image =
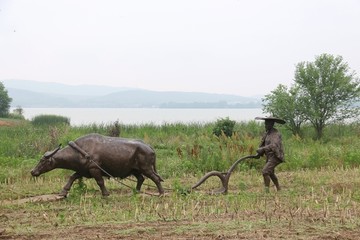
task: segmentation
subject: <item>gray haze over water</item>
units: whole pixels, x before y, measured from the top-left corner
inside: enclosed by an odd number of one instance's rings
[[[46,114],[59,115],[67,117],[71,119],[71,125],[77,126],[90,124],[94,123],[99,124],[108,124],[117,121],[124,124],[133,124],[137,125],[146,124],[154,124],[159,125],[167,123],[200,123],[213,122],[218,119],[227,117],[238,122],[254,120],[255,116],[262,116],[262,110],[257,108],[253,109],[171,109],[149,108],[23,108],[25,118],[30,120],[37,115]]]
[[[106,0],[0,0],[0,80],[15,79],[65,83],[74,85],[91,84],[145,89],[159,91],[173,91],[221,93],[249,96],[268,94],[280,84],[289,86],[293,83],[295,64],[304,61],[314,61],[315,56],[325,53],[342,56],[353,71],[360,72],[360,27],[360,0],[354,0],[212,0],[146,0],[128,1]]]

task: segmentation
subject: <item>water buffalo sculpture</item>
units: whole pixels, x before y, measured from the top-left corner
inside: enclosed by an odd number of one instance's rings
[[[139,192],[144,181],[144,176],[150,178],[156,185],[161,196],[164,192],[161,183],[162,179],[156,171],[155,162],[156,164],[156,156],[154,150],[148,145],[138,140],[133,140],[121,138],[104,136],[97,134],[90,134],[79,138],[73,142],[69,142],[69,145],[63,148],[59,147],[52,151],[46,152],[37,165],[31,172],[32,176],[38,176],[42,174],[58,168],[76,171],[70,177],[60,194],[62,196],[66,196],[72,185],[75,180],[83,177],[94,178],[101,190],[103,196],[108,196],[109,193],[104,184],[103,176],[111,177],[125,178],[131,175],[135,176],[137,180],[136,190]]]

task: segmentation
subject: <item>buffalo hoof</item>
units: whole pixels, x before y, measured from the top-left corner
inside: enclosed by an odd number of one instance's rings
[[[111,194],[108,192],[104,192],[106,193],[102,193],[103,198],[104,197],[107,197]]]
[[[217,190],[212,191],[210,194],[213,195],[222,194],[226,194],[227,192],[227,188],[221,187],[223,188],[221,188]]]
[[[58,195],[63,197],[67,197],[68,191],[64,190],[62,190]]]

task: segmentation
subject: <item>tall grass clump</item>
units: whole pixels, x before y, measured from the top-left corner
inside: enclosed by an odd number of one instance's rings
[[[255,121],[243,122],[236,122],[231,137],[224,134],[217,136],[212,132],[217,122],[205,123],[169,123],[158,125],[150,123],[141,125],[116,123],[110,124],[93,124],[78,126],[71,126],[67,124],[52,125],[44,124],[39,125],[24,120],[22,124],[17,122],[11,126],[0,126],[0,161],[7,162],[2,165],[4,175],[10,169],[26,167],[19,162],[31,160],[35,164],[44,153],[57,147],[60,143],[64,146],[85,134],[94,133],[105,135],[118,135],[125,138],[142,140],[154,148],[157,158],[157,171],[165,178],[172,176],[179,177],[190,174],[201,175],[209,171],[227,171],[236,160],[247,155],[253,155],[258,147],[264,130],[264,123]],[[358,123],[339,125],[329,125],[322,141],[315,140],[311,137],[312,133],[305,127],[303,136],[295,136],[282,126],[276,126],[282,134],[285,153],[285,163],[278,166],[279,171],[295,171],[303,169],[319,169],[323,167],[360,167],[360,128]],[[239,164],[236,171],[247,171],[252,169],[260,172],[262,167],[265,163],[265,158],[259,159],[249,159]],[[64,122],[69,122],[65,117]]]
[[[37,115],[39,116],[35,116],[31,121],[31,122],[34,126],[49,125],[60,125],[62,124],[66,125],[70,125],[70,118],[64,116],[54,115]]]
[[[28,121],[24,121],[15,124],[10,127],[0,127],[0,162],[2,156],[7,157],[23,158],[26,159],[33,158],[37,158],[46,151],[50,150],[59,145],[59,143],[66,143],[68,142],[63,142],[62,138],[66,137],[72,131],[70,126],[66,125],[48,126],[50,125],[39,126],[35,126]]]

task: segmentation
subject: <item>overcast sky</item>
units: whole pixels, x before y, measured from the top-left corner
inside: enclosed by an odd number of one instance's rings
[[[189,91],[233,94],[247,96],[266,94],[273,90],[281,83],[289,86],[293,83],[295,64],[304,61],[314,61],[315,57],[323,53],[340,55],[359,76],[360,70],[360,0],[182,0],[20,0],[0,0],[0,80],[11,79],[33,80],[47,82],[57,82],[76,85],[83,84],[95,84],[126,87],[133,87],[163,91]]]

